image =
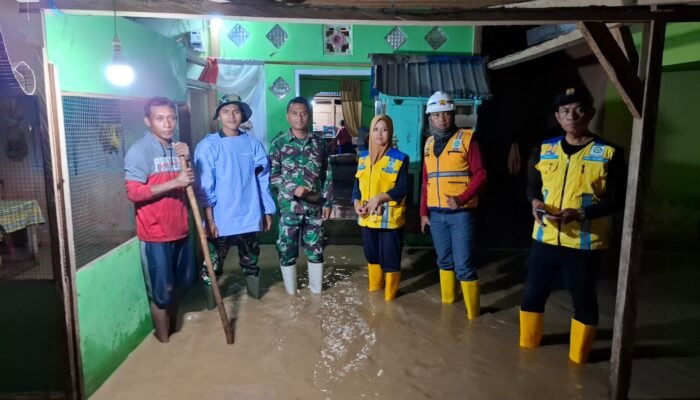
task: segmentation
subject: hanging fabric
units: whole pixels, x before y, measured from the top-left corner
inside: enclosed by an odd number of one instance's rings
[[[348,130],[353,136],[357,136],[359,129],[361,125],[362,111],[361,82],[360,80],[340,80],[341,92],[341,103],[343,115]]]
[[[241,61],[222,59],[218,59],[218,72],[216,88],[220,95],[227,94],[234,94],[238,96],[252,108],[252,116],[249,121],[242,125],[241,129],[246,131],[252,136],[259,140],[267,147],[267,138],[265,90],[265,86],[264,63],[255,61]]]

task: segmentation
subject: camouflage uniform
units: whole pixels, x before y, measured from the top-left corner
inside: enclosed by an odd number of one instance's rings
[[[216,238],[207,238],[208,248],[214,271],[218,278],[223,272],[223,265],[231,246],[237,245],[239,257],[239,263],[245,276],[259,276],[260,269],[257,265],[260,252],[256,231],[242,234],[226,236],[220,236]],[[206,285],[211,286],[211,279],[209,278],[205,265],[200,274],[203,281]]]
[[[295,138],[291,130],[277,136],[272,142],[270,150],[271,169],[270,182],[273,188],[277,191],[278,207],[280,211],[279,234],[277,245],[281,265],[294,265],[298,256],[299,238],[301,233],[308,262],[317,263],[323,262],[322,207],[331,208],[333,187],[332,180],[332,173],[325,144],[320,136],[311,133],[303,140]],[[298,186],[309,188],[311,192],[303,199],[294,196],[294,190]]]

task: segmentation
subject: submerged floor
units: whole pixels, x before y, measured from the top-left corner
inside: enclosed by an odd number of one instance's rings
[[[262,246],[263,286],[269,289],[259,301],[247,297],[234,255],[227,262],[228,275],[223,279],[228,315],[234,319],[236,343],[227,346],[217,311],[207,311],[201,286],[190,292],[183,305],[181,328],[165,346],[149,336],[91,399],[365,399],[607,399],[607,389],[615,278],[605,273],[600,282],[601,324],[589,365],[579,366],[568,363],[569,299],[565,291],[554,294],[547,306],[544,344],[536,350],[518,349],[518,306],[522,293],[522,263],[526,252],[503,251],[480,254],[483,315],[477,321],[467,321],[463,302],[447,305],[440,304],[437,272],[433,267],[434,255],[430,249],[410,248],[405,251],[400,295],[393,303],[384,303],[383,294],[366,292],[367,270],[360,246],[327,246],[325,284],[322,295],[312,295],[304,283],[305,271],[300,267],[300,289],[297,296],[286,295],[276,263],[277,257],[273,246]],[[700,354],[696,338],[700,336],[700,293],[694,285],[700,278],[697,254],[648,254],[640,290],[639,317],[631,399],[700,399]]]

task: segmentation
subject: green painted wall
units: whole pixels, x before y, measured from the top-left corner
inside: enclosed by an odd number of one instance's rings
[[[134,238],[90,264],[80,269],[77,273],[78,315],[85,391],[88,396],[95,392],[126,358],[152,330],[149,307],[140,264],[139,241]]]
[[[667,25],[663,64],[664,66],[700,61],[700,23],[675,23]]]
[[[322,35],[323,25],[318,24],[284,23],[278,24],[289,34],[286,43],[278,50],[266,37],[267,33],[277,24],[270,22],[226,21],[222,29],[220,57],[234,59],[244,59],[313,62],[338,62],[369,63],[368,54],[373,53],[448,53],[460,54],[471,53],[473,48],[473,26],[453,26],[441,27],[449,39],[435,52],[423,38],[433,27],[427,26],[405,26],[400,28],[408,38],[398,52],[394,51],[384,39],[394,26],[353,25],[353,55],[323,55]],[[225,36],[238,22],[250,33],[248,40],[239,48]]]
[[[668,66],[680,64],[700,61],[700,23],[696,22],[688,23],[672,23],[667,25],[663,61],[663,66]],[[641,46],[641,31],[634,33],[634,40],[639,52]]]
[[[689,240],[697,241],[700,224],[700,159],[697,155],[697,151],[700,146],[700,137],[697,133],[697,106],[700,102],[700,67],[695,69],[676,71],[664,71],[662,77],[657,130],[654,151],[653,167],[645,219],[645,237],[666,243],[670,242],[683,243]],[[631,117],[615,89],[609,84],[605,115],[605,136],[625,147],[628,156],[632,122]]]
[[[285,23],[279,24],[288,34],[287,42],[279,49],[275,48],[265,36],[275,26],[275,22],[259,22],[227,20],[221,30],[220,57],[232,59],[289,62],[291,65],[281,65],[265,64],[266,87],[269,88],[278,77],[282,77],[291,87],[290,93],[284,99],[278,99],[268,91],[266,96],[268,140],[272,139],[278,132],[288,130],[288,125],[285,118],[287,102],[296,94],[295,70],[338,69],[357,69],[367,71],[370,61],[368,55],[374,53],[388,54],[393,53],[464,54],[471,54],[473,50],[473,26],[457,26],[441,27],[448,37],[448,41],[435,52],[423,38],[434,27],[424,26],[414,26],[400,27],[408,38],[399,51],[394,51],[384,39],[394,26],[353,25],[353,54],[348,56],[323,55],[323,25],[317,24]],[[227,35],[238,22],[249,32],[249,38],[240,48],[228,39]],[[373,100],[363,96],[363,124],[368,125],[374,112]],[[335,67],[323,63],[357,63],[358,67],[351,66]],[[295,62],[306,63],[318,61],[319,65],[310,65],[294,64]],[[369,92],[369,82],[362,90]]]
[[[124,58],[135,69],[135,80],[129,87],[117,87],[110,84],[105,77],[105,69],[112,59],[112,41],[114,34],[113,17],[75,16],[64,14],[46,14],[45,18],[46,24],[46,38],[49,61],[58,67],[62,91],[145,98],[155,96],[164,96],[177,101],[186,101],[186,66],[185,51],[183,46],[140,25],[123,18],[117,18],[117,27]]]

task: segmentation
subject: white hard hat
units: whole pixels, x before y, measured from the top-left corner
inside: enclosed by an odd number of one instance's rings
[[[453,99],[451,95],[445,92],[441,91],[436,91],[428,100],[426,110],[426,114],[434,113],[435,112],[454,111],[455,107]]]

